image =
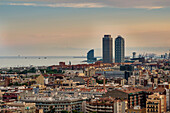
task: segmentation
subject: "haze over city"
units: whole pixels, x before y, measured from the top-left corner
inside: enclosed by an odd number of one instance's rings
[[[39,55],[46,56],[78,56],[85,55],[88,50],[92,48],[95,49],[96,56],[101,56],[102,52],[101,51],[102,40],[103,35],[108,34],[112,35],[114,39],[119,35],[123,36],[126,41],[125,46],[127,50],[125,55],[130,55],[133,50],[138,51],[142,53],[148,50],[147,48],[153,48],[148,52],[156,52],[160,55],[159,49],[163,52],[168,52],[170,45],[170,14],[169,16],[170,8],[170,1],[168,0],[148,0],[137,1],[135,0],[92,0],[58,0],[0,0],[0,46],[1,56],[26,55],[31,55],[35,56]]]

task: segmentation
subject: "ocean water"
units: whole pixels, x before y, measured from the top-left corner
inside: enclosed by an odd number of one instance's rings
[[[60,61],[67,63],[65,64],[69,64],[70,61],[72,65],[73,64],[83,64],[87,62],[81,62],[85,60],[86,60],[86,51],[87,53],[89,49],[88,49],[84,51],[83,50],[84,56],[85,57],[80,56],[82,57],[65,56],[32,56],[26,56],[28,57],[20,56],[0,56],[0,67],[14,67],[31,66],[29,65],[38,66],[43,66],[58,65]],[[125,52],[126,56],[132,56],[132,52],[136,52],[136,56],[138,56],[139,54],[154,53],[158,55],[156,56],[160,56],[162,54],[169,53],[170,47],[136,47],[138,48],[130,47],[132,48],[129,47],[125,48]],[[95,51],[95,56],[101,56],[101,52],[102,53],[101,49],[94,49]],[[114,47],[113,49],[113,58],[114,56]],[[79,53],[79,51],[76,52]]]
[[[28,57],[24,58],[14,57],[0,57],[0,65],[1,69],[3,67],[16,67],[29,66],[33,65],[34,66],[43,66],[58,65],[60,61],[61,62],[66,62],[64,63],[69,64],[70,61],[71,63],[72,64],[79,64],[86,63],[81,61],[86,60],[86,58],[82,58],[66,57],[57,57],[53,58],[47,57],[36,57],[32,58]]]

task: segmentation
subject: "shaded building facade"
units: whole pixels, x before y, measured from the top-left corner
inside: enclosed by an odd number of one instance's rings
[[[135,107],[135,106],[139,106],[142,108],[140,109],[145,108],[146,108],[146,97],[150,94],[147,92],[137,88],[129,87],[130,88],[122,89],[123,90],[118,89],[110,91],[109,91],[104,95],[102,96],[105,97],[109,97],[109,96],[113,98],[127,99],[128,101],[128,109],[131,109]]]
[[[87,61],[96,61],[96,58],[94,56],[94,49],[91,49],[87,54]]]
[[[125,49],[124,42],[124,38],[123,38],[120,36],[118,36],[115,40],[115,63],[123,63],[124,62],[125,54]]]
[[[103,63],[112,63],[113,61],[113,43],[111,35],[104,35],[103,42]]]
[[[127,113],[125,112],[127,109],[127,102],[126,98],[125,100],[118,99],[120,98],[104,97],[106,98],[92,99],[87,101],[86,104],[86,113],[94,112],[101,113]]]

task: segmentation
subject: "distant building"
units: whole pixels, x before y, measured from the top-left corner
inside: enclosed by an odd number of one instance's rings
[[[130,76],[128,79],[128,85],[136,85],[136,77],[134,76]]]
[[[138,58],[133,58],[130,60],[134,61],[138,61],[144,63],[145,63],[145,58],[144,57],[140,57]]]
[[[35,103],[31,103],[17,102],[10,102],[8,103],[0,102],[0,107],[1,105],[0,109],[0,113],[36,113],[36,108]]]
[[[137,57],[136,56],[136,52],[131,53],[133,54],[133,58]]]
[[[98,74],[103,75],[107,78],[109,79],[110,78],[125,78],[125,71],[96,71],[95,74]]]
[[[113,61],[113,44],[112,40],[111,35],[104,35],[103,42],[103,63],[112,63]]]
[[[165,58],[165,55],[161,55],[161,58]]]
[[[130,77],[132,74],[133,76],[134,66],[130,65],[121,65],[120,67],[120,71],[125,71],[125,73],[124,77],[127,81],[129,76]]]
[[[2,100],[5,102],[13,102],[18,100],[19,92],[5,92],[2,96]]]
[[[123,63],[124,62],[125,54],[124,40],[121,36],[118,36],[115,40],[115,63]]]
[[[121,65],[120,67],[120,71],[134,71],[134,66],[130,65]]]
[[[95,68],[89,67],[91,68],[86,68],[84,72],[86,76],[91,77],[89,76],[94,76],[96,71],[95,72]]]
[[[168,53],[165,53],[165,54],[164,58],[167,59],[168,57]]]
[[[91,49],[87,54],[87,61],[96,61],[96,58],[94,56],[94,49]]]
[[[31,103],[19,102],[14,102],[12,103],[8,103],[6,104],[7,106],[13,108],[11,107],[16,108],[20,108],[21,109],[21,113],[35,113],[36,109],[35,103]],[[20,113],[18,112],[17,112],[15,113]],[[10,111],[10,110],[9,109],[9,111]],[[8,112],[7,111],[7,113],[8,113]],[[14,113],[14,112],[13,111],[13,113]]]
[[[44,77],[45,76],[41,75],[37,77],[36,80],[37,84],[44,85]]]

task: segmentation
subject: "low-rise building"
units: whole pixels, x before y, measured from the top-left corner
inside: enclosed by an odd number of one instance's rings
[[[18,100],[19,92],[6,92],[5,94],[4,92],[2,99],[3,97],[3,101],[7,102],[11,102],[16,101]]]

